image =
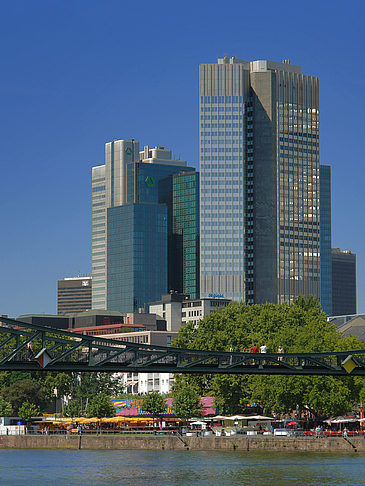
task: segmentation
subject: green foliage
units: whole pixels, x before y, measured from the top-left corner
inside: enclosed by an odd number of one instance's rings
[[[165,400],[164,396],[159,394],[159,393],[154,391],[144,397],[141,408],[143,412],[149,413],[155,417],[157,417],[164,412],[166,407]]]
[[[18,414],[21,419],[28,422],[33,417],[39,416],[39,407],[38,407],[32,403],[25,401],[19,409]]]
[[[105,417],[113,417],[115,414],[115,408],[112,406],[110,397],[104,393],[101,393],[96,396],[92,398],[88,405],[87,413],[88,417],[96,417],[100,418]]]
[[[84,411],[81,400],[77,399],[73,400],[71,400],[68,404],[64,406],[64,412],[63,412],[66,417],[71,417],[71,418],[83,416],[85,412]]]
[[[298,297],[292,305],[282,304],[247,305],[243,303],[232,302],[228,307],[219,309],[200,321],[198,327],[191,322],[182,327],[174,343],[177,347],[206,350],[227,351],[232,346],[235,352],[240,352],[244,345],[247,350],[252,346],[266,344],[269,352],[277,352],[278,347],[282,346],[285,352],[324,352],[363,348],[364,344],[353,338],[341,338],[334,325],[328,321],[315,298]],[[201,395],[215,395],[215,403],[221,413],[231,413],[244,412],[247,403],[261,403],[267,412],[287,412],[294,409],[308,409],[317,414],[332,415],[348,412],[360,398],[365,401],[365,381],[349,377],[344,378],[324,377],[229,375],[177,375],[176,380],[176,387],[182,389],[186,386],[194,386]]]
[[[15,414],[18,415],[20,409],[25,402],[33,403],[38,407],[42,407],[44,404],[44,395],[41,389],[41,386],[30,379],[25,379],[14,382],[10,385],[6,387],[2,390],[2,395],[5,400],[11,403],[11,405]]]
[[[13,412],[12,413],[12,408],[11,403],[5,400],[1,397],[0,398],[0,416],[11,416]]]
[[[201,397],[193,386],[187,386],[183,388],[178,388],[173,394],[174,403],[173,406],[176,416],[182,418],[200,417],[202,413]]]
[[[73,377],[71,391],[72,398],[81,399],[92,399],[93,397],[102,393],[107,395],[110,397],[114,397],[119,396],[119,392],[121,392],[123,388],[120,378],[116,377],[111,373],[80,373],[78,374],[73,374]]]

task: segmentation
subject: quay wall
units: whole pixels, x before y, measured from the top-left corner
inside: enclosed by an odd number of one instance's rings
[[[182,442],[177,436],[145,436],[131,435],[109,436],[105,435],[95,436],[84,435],[80,436],[50,435],[22,435],[18,436],[0,436],[0,449],[65,449],[76,450],[80,449],[89,450],[212,450],[262,451],[313,452],[353,452],[365,453],[365,438],[351,438],[347,441],[343,438],[319,438],[257,437],[237,436],[229,437],[184,437]]]

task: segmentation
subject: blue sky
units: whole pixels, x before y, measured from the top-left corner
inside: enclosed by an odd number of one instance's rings
[[[363,187],[364,171],[364,115],[365,110],[363,8],[360,2],[255,2],[231,1],[138,2],[79,0],[3,1],[0,22],[0,112],[1,210],[0,313],[15,316],[25,313],[56,313],[56,279],[91,271],[90,257],[91,223],[91,167],[104,161],[104,143],[116,138],[136,138],[143,145],[163,145],[173,149],[174,153],[197,167],[198,157],[198,64],[214,62],[225,53],[244,59],[290,59],[293,64],[302,65],[304,73],[319,76],[321,103],[321,162],[332,165],[333,245],[356,252],[358,257],[358,311],[365,312],[365,260],[363,216],[365,197]]]

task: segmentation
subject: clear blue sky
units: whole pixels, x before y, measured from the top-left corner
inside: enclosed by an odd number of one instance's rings
[[[356,252],[358,257],[358,311],[365,312],[364,187],[364,117],[365,113],[363,7],[360,2],[280,1],[245,2],[241,0],[220,2],[202,1],[173,2],[169,1],[139,2],[80,0],[2,0],[1,5],[0,28],[0,114],[1,208],[0,313],[15,316],[24,313],[56,313],[56,279],[90,272],[91,208],[91,166],[104,162],[104,143],[116,138],[136,138],[143,145],[163,145],[173,149],[174,154],[198,166],[198,64],[214,62],[225,53],[245,59],[290,59],[293,64],[302,65],[304,73],[319,76],[321,99],[321,162],[332,165],[333,245]]]

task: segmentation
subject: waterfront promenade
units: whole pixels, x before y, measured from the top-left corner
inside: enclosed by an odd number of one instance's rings
[[[209,450],[252,451],[322,452],[365,453],[365,438],[354,437],[349,440],[342,437],[321,438],[307,437],[292,438],[286,437],[249,437],[245,436],[223,437],[185,437],[181,438],[175,435],[148,436],[130,435],[126,436],[120,435],[100,435],[96,436],[80,435],[22,435],[18,436],[0,436],[0,449],[63,449],[76,450],[80,449],[89,450],[198,450],[211,451]]]

